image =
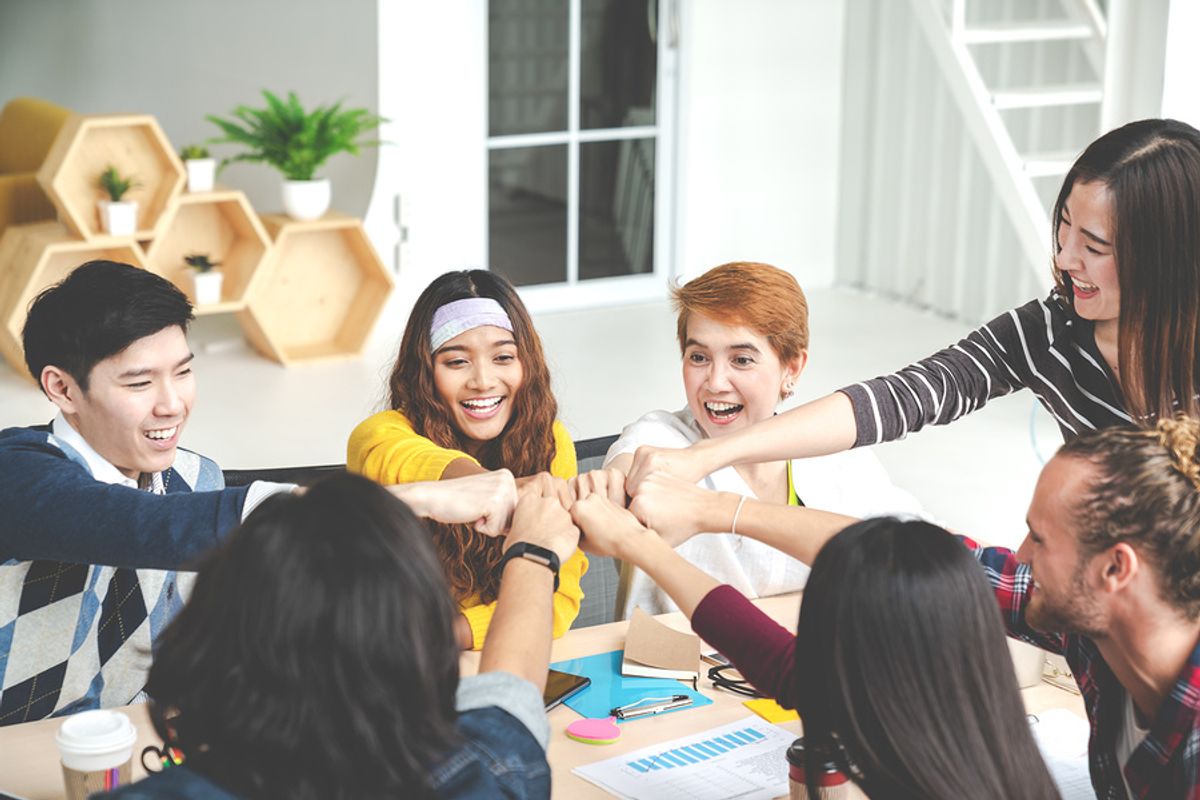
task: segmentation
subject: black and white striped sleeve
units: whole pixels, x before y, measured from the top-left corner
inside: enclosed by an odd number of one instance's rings
[[[1034,301],[998,317],[957,343],[892,374],[848,386],[840,390],[851,399],[857,426],[856,447],[899,439],[927,425],[946,424],[980,408],[993,398],[1003,396],[1026,386],[1037,370],[1037,362],[1048,358],[1049,335],[1047,326],[1040,323],[1044,310],[1040,301]]]

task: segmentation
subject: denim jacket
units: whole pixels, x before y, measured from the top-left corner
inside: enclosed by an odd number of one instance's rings
[[[466,800],[489,798],[509,798],[513,800],[537,800],[550,797],[550,770],[544,753],[550,733],[540,694],[532,684],[508,673],[493,672],[461,679],[456,702],[459,713],[457,726],[465,742],[430,771],[431,782],[439,797]],[[238,796],[227,791],[208,778],[183,766],[168,770],[121,789],[92,797],[131,800],[238,800]]]

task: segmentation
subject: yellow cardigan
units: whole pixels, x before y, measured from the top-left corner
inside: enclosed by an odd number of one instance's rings
[[[384,484],[438,480],[451,462],[463,457],[479,463],[466,452],[440,447],[416,432],[401,411],[389,410],[375,414],[362,422],[352,432],[347,445],[347,469]],[[578,615],[583,595],[579,581],[589,566],[586,556],[578,550],[561,566],[559,587],[553,599],[553,636],[557,638],[567,631]],[[556,452],[550,467],[551,475],[566,479],[577,475],[577,464],[573,442],[561,421],[555,421],[553,428]],[[475,600],[462,603],[461,610],[469,623],[473,637],[473,650],[481,648],[495,610],[495,602],[483,604]]]

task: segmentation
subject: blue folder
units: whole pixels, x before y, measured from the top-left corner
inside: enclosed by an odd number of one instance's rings
[[[551,668],[564,672],[591,678],[591,685],[565,700],[564,704],[588,719],[608,717],[614,707],[628,705],[644,698],[660,698],[683,693],[692,699],[692,705],[659,713],[671,713],[710,704],[711,700],[680,681],[672,679],[622,676],[623,649],[554,663]],[[656,715],[630,719],[630,722]]]

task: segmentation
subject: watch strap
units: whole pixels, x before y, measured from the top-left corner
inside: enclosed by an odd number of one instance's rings
[[[528,542],[518,542],[505,551],[500,563],[499,568],[502,572],[506,564],[513,558],[523,558],[542,565],[551,570],[554,576],[554,592],[559,588],[559,579],[560,561],[558,555],[551,550]]]

